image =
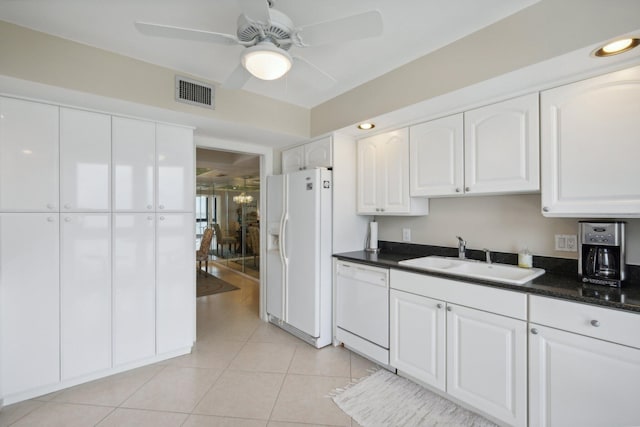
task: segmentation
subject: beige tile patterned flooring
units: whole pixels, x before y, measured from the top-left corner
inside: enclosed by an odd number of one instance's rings
[[[234,291],[197,298],[197,342],[191,354],[119,374],[6,407],[0,411],[0,427],[11,426],[82,427],[86,426],[115,427],[195,427],[208,426],[231,427],[267,427],[356,426],[327,396],[329,392],[367,374],[374,364],[342,348],[327,347],[317,350],[278,328],[261,321],[258,316],[258,282],[221,268],[210,267],[210,271],[241,289]]]

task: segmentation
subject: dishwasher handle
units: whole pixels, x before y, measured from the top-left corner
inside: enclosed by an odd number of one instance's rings
[[[388,287],[387,272],[377,271],[373,271],[373,270],[346,264],[338,264],[337,271],[337,276],[342,277],[346,279],[358,281],[377,286]]]

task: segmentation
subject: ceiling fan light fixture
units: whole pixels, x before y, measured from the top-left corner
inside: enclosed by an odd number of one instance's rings
[[[243,67],[250,73],[257,78],[264,80],[275,80],[285,75],[291,69],[292,63],[292,59],[288,52],[277,47],[272,42],[262,42],[247,49],[243,52],[241,60]]]

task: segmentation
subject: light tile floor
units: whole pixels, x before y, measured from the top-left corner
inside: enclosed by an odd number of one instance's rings
[[[275,326],[262,322],[258,316],[258,282],[223,268],[212,267],[209,271],[240,288],[235,291],[197,298],[197,342],[191,354],[119,374],[3,408],[0,412],[0,426],[63,427],[105,426],[129,427],[195,427],[208,426],[231,427],[267,427],[353,426],[357,425],[327,397],[328,393],[366,375],[374,364],[340,347],[329,347],[317,350]]]

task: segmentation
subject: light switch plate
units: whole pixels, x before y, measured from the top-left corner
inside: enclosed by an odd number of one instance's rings
[[[402,231],[402,241],[405,242],[410,242],[411,240],[411,230],[407,228],[403,228]]]
[[[559,251],[576,252],[577,250],[577,235],[555,235],[555,250]]]

